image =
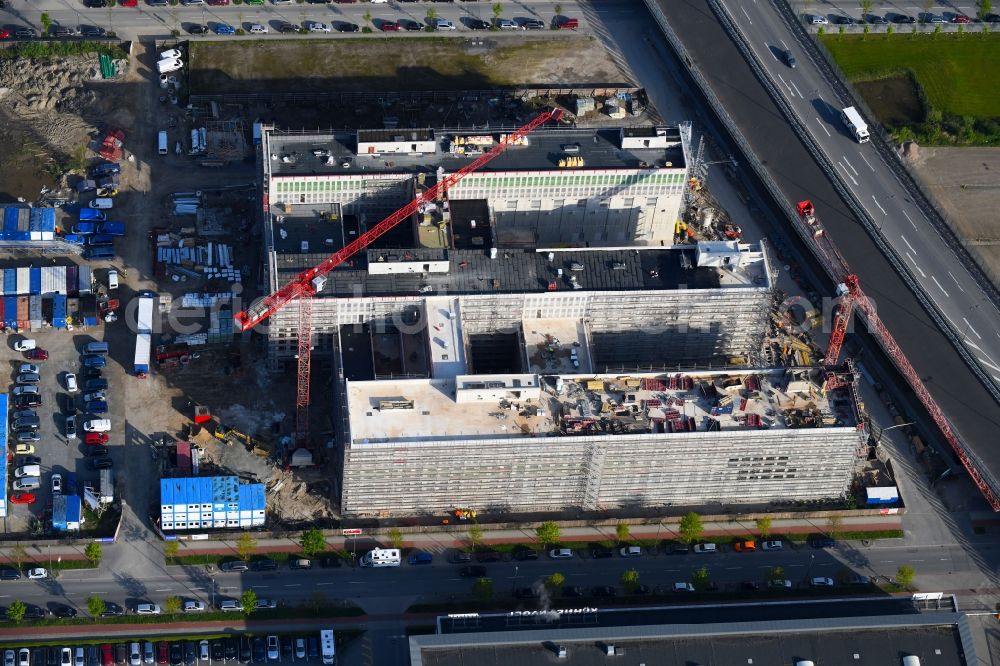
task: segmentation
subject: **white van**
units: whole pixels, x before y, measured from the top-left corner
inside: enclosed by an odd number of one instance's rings
[[[161,60],[168,60],[179,59],[183,56],[180,50],[175,48],[176,49],[170,49],[160,53],[159,58]]]
[[[335,640],[334,631],[329,629],[320,630],[320,637],[322,656],[322,663],[328,666],[336,664],[335,647]]]
[[[41,484],[40,481],[40,477],[35,476],[33,477],[30,476],[17,479],[13,482],[12,487],[15,491],[35,490],[39,488]]]
[[[86,432],[109,432],[111,429],[111,423],[110,419],[92,419],[84,422],[83,427]]]
[[[363,555],[360,562],[360,566],[365,567],[373,567],[377,568],[384,567],[398,567],[401,563],[400,549],[386,549],[376,548]]]
[[[157,61],[157,69],[159,74],[167,73],[179,70],[183,67],[183,61],[178,58],[176,59],[168,59]]]
[[[40,477],[40,466],[37,464],[29,464],[16,468],[15,473],[15,478],[36,477]]]
[[[161,155],[166,155],[169,153],[168,144],[168,138],[167,131],[158,131],[158,153]]]
[[[90,202],[89,207],[95,209],[99,209],[104,210],[113,208],[113,199],[106,197],[99,197]]]
[[[716,544],[712,543],[703,543],[694,545],[694,553],[713,553],[717,552],[717,548]]]
[[[253,23],[255,24],[250,24],[248,32],[251,34],[268,34],[268,30],[267,26],[260,24]]]
[[[119,275],[117,270],[112,269],[108,271],[108,287],[111,291],[119,289]]]

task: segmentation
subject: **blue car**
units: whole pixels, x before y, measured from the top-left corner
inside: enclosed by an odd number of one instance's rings
[[[105,401],[90,401],[85,404],[86,411],[92,414],[104,414],[108,412],[108,403]]]
[[[218,35],[230,35],[235,34],[235,28],[228,24],[221,23],[214,26],[214,32]]]
[[[82,364],[86,367],[103,368],[106,364],[106,360],[105,356],[94,354],[83,355]]]

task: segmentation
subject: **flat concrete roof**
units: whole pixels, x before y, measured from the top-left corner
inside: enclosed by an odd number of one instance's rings
[[[462,440],[603,433],[609,435],[725,431],[826,427],[853,427],[856,422],[856,408],[848,390],[836,390],[828,401],[816,380],[823,380],[820,370],[781,369],[752,372],[715,371],[670,377],[666,375],[561,375],[562,391],[556,396],[553,379],[546,377],[540,399],[534,400],[507,395],[507,408],[496,399],[477,402],[455,402],[455,381],[447,379],[404,379],[348,383],[348,405],[352,441],[358,442]],[[378,404],[387,398],[413,401],[413,409],[379,410]],[[564,342],[548,353],[569,359],[572,346]]]
[[[372,249],[357,255],[330,274],[321,296],[354,297],[429,294],[535,293],[549,291],[549,283],[554,279],[558,291],[573,290],[572,278],[583,291],[624,291],[737,288],[765,288],[769,281],[762,262],[732,272],[711,267],[697,267],[694,246],[663,249],[555,250],[553,260],[549,262],[547,250],[500,249],[493,260],[486,251],[457,249],[449,250],[429,248],[393,251]],[[447,273],[369,275],[367,268],[371,264],[391,255],[402,261],[407,253],[411,255],[449,261],[449,269]],[[319,264],[338,248],[334,247],[327,252],[280,253],[275,256],[279,284],[283,284],[297,276],[302,270]],[[572,270],[577,263],[583,270]]]
[[[440,166],[447,172],[456,171],[475,159],[478,155],[455,155],[447,150],[448,140],[454,133],[437,130],[437,151],[433,154],[409,155],[405,154],[357,155],[357,134],[350,132],[319,135],[284,134],[279,131],[270,132],[271,173],[275,176],[314,175],[347,175],[363,173],[402,174],[433,172]],[[670,163],[672,168],[684,168],[684,157],[680,146],[664,149],[621,149],[620,128],[583,129],[561,128],[541,128],[528,137],[527,145],[511,147],[484,167],[482,171],[521,171],[558,170],[558,160],[567,156],[562,146],[577,144],[580,150],[572,155],[584,158],[585,169],[637,169],[658,164]],[[490,131],[461,133],[465,135],[489,135]],[[402,130],[390,130],[389,135],[400,134]],[[495,139],[501,132],[493,132]]]

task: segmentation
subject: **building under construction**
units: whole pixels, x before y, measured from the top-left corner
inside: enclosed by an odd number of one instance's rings
[[[414,215],[327,275],[311,302],[314,357],[332,359],[335,371],[335,425],[343,456],[342,512],[347,515],[403,515],[461,507],[509,511],[822,498],[839,497],[847,490],[862,449],[855,403],[848,394],[832,394],[818,370],[748,371],[762,363],[759,354],[772,307],[772,272],[764,248],[734,240],[691,243],[677,232],[688,193],[689,127],[610,130],[540,129],[440,196],[425,201]],[[426,130],[359,131],[351,135],[284,134],[260,127],[261,161],[269,210],[267,276],[272,291],[351,242],[380,219],[505,137],[501,134],[464,134]],[[295,358],[298,301],[272,313],[267,325],[269,359],[277,367]]]

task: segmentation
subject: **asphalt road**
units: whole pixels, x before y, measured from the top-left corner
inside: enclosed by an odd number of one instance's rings
[[[957,431],[996,477],[1000,477],[1000,454],[994,434],[1000,421],[1000,406],[982,385],[873,242],[801,142],[716,19],[704,0],[659,0],[659,4],[700,69],[743,132],[752,149],[791,204],[804,199],[812,200],[826,229],[860,279],[862,287],[878,308],[879,315]],[[941,265],[947,249],[934,246],[934,232],[908,212],[915,224],[922,224],[915,232],[902,211],[910,210],[904,196],[891,189],[865,204],[878,213],[876,203],[896,214],[885,217],[886,233],[902,224],[910,228],[910,233],[903,232],[909,243],[921,242],[918,252],[926,261],[927,282],[937,290],[930,276],[951,281],[948,269],[958,278],[961,267]],[[809,128],[823,136],[842,163],[845,156],[860,173],[863,168],[868,174],[866,181],[892,186],[874,158],[857,149],[870,147],[853,144],[831,120],[818,124],[814,118]],[[803,107],[823,94],[803,78],[784,79],[797,85],[802,99],[791,85],[786,89]],[[965,314],[981,336],[997,338],[999,327],[982,323],[972,317],[987,317],[985,306]],[[937,298],[942,303],[969,298],[973,291],[962,292],[956,285],[949,293],[952,299]],[[794,76],[813,69],[801,59]],[[995,352],[990,346],[990,357],[1000,359],[1000,346]],[[768,37],[776,44],[787,37]],[[778,65],[766,52],[772,68]],[[767,3],[757,2],[762,12]]]
[[[368,601],[377,600],[377,612],[400,613],[414,601],[468,600],[472,581],[459,575],[459,568],[437,555],[432,565],[381,569],[347,567],[293,571],[225,573],[199,566],[168,567],[168,574],[138,579],[119,576],[103,568],[97,572],[68,570],[52,581],[0,581],[0,605],[6,606],[15,599],[44,607],[53,602],[67,603],[86,613],[86,598],[93,594],[128,607],[144,600],[162,604],[170,596],[202,600],[209,606],[223,598],[238,598],[244,589],[253,588],[259,598],[275,599],[282,605],[308,604],[319,591],[327,600],[350,599],[372,612]],[[538,561],[484,563],[498,598],[511,596],[514,588],[529,586],[556,572],[564,574],[568,586],[612,585],[620,588],[619,577],[627,568],[635,568],[646,585],[672,589],[673,583],[690,581],[694,571],[704,565],[722,589],[733,589],[748,579],[762,584],[774,567],[780,567],[797,588],[806,587],[811,576],[837,578],[846,573],[893,577],[901,564],[913,565],[924,576],[978,574],[982,562],[960,546],[920,547],[881,545],[866,547],[854,542],[842,542],[832,549],[793,548],[787,543],[782,551],[743,553],[728,551],[712,554],[665,555],[624,558],[593,559],[587,554],[566,560],[552,560],[543,555]]]
[[[42,11],[48,13],[54,24],[75,28],[82,25],[98,26],[117,33],[123,39],[169,39],[171,30],[178,29],[183,33],[193,24],[212,26],[222,23],[246,29],[251,22],[269,26],[271,34],[264,36],[247,36],[246,39],[277,39],[276,26],[285,21],[300,25],[307,21],[318,21],[328,25],[346,21],[365,27],[364,14],[370,11],[375,34],[394,39],[423,34],[405,32],[383,33],[378,29],[381,23],[404,19],[426,24],[428,9],[433,8],[438,18],[453,21],[456,31],[435,33],[439,35],[484,35],[483,31],[471,31],[467,20],[474,17],[489,21],[493,20],[492,3],[485,2],[435,3],[402,2],[337,4],[284,4],[209,6],[211,5],[150,7],[142,0],[136,8],[92,9],[84,6],[82,0],[7,0],[7,8],[0,11],[0,26],[16,25],[32,27],[40,33],[43,29],[40,20]],[[587,30],[586,19],[579,13],[575,2],[554,3],[546,1],[526,0],[519,2],[502,2],[504,9],[501,17],[510,19],[537,18],[548,24],[554,17],[556,4],[562,4],[563,15],[580,19],[580,31]],[[313,34],[305,38],[351,38],[334,30],[329,34]],[[521,30],[490,33],[491,38],[507,33],[521,35]],[[197,38],[238,39],[234,36],[213,36]]]

